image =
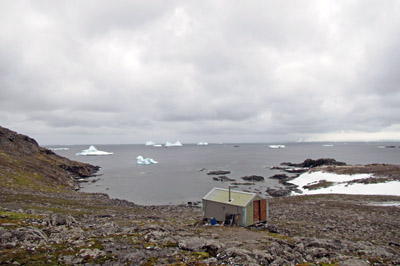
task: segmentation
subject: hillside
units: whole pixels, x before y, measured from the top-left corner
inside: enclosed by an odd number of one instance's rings
[[[400,202],[400,197],[390,196],[323,195],[286,197],[269,199],[270,213],[267,225],[249,228],[204,225],[200,208],[188,206],[140,206],[123,200],[111,199],[106,195],[74,192],[74,177],[86,176],[95,172],[96,167],[68,160],[38,146],[35,140],[0,127],[0,265],[302,265],[400,265],[400,207],[389,206],[394,202]]]
[[[56,191],[62,189],[68,189],[76,187],[75,179],[89,177],[99,170],[98,166],[72,161],[66,158],[62,157],[47,149],[39,146],[35,140],[27,136],[19,134],[6,128],[0,127],[0,183],[1,187],[5,188],[23,190]]]

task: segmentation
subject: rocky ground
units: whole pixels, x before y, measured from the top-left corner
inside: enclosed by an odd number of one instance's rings
[[[93,166],[67,161],[48,152],[31,139],[0,127],[0,265],[302,265],[400,265],[400,208],[386,205],[395,202],[400,203],[400,197],[327,195],[284,197],[269,199],[269,218],[267,223],[250,228],[211,226],[203,221],[201,208],[189,206],[139,206],[123,200],[109,199],[106,195],[76,192],[70,184]],[[17,151],[22,148],[24,153]]]
[[[212,226],[203,223],[201,209],[197,207],[181,206],[139,206],[125,201],[109,199],[106,195],[74,192],[62,193],[24,193],[7,190],[2,190],[0,196],[0,265],[36,265],[40,264],[59,265],[225,265],[400,265],[400,208],[377,206],[377,203],[400,202],[400,197],[325,195],[286,197],[269,199],[269,220],[267,224],[251,228]]]

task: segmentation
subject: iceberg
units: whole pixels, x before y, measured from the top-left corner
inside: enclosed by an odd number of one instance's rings
[[[75,154],[78,155],[91,156],[106,155],[111,155],[114,153],[112,152],[100,151],[95,148],[94,146],[90,146],[88,149],[84,150],[81,151],[83,152],[77,153]]]
[[[144,160],[143,156],[138,156],[137,158],[136,156],[137,162],[137,164],[141,165],[145,165],[156,164],[159,163],[151,158],[145,158]]]
[[[285,148],[285,145],[268,145],[269,148],[274,149],[281,149]]]
[[[206,142],[200,142],[196,145],[201,146],[205,146],[209,144]]]
[[[179,141],[174,142],[176,143],[166,142],[165,147],[174,147],[175,146],[176,147],[183,146],[181,142]]]
[[[152,141],[146,141],[145,144],[147,146],[154,146],[156,143]]]

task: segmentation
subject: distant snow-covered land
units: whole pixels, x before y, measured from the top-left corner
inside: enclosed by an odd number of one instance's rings
[[[315,172],[309,172],[302,174],[289,182],[297,185],[299,190],[303,192],[302,194],[328,194],[332,193],[345,194],[378,195],[393,195],[400,196],[400,181],[392,181],[376,183],[366,184],[358,182],[351,182],[354,180],[366,179],[372,177],[372,174],[355,174],[351,175],[330,173],[319,171]],[[311,187],[311,189],[307,189],[306,186]]]

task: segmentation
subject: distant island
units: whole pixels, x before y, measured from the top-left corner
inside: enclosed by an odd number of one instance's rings
[[[93,175],[99,170],[99,166],[72,161],[38,145],[34,139],[0,126],[0,265],[211,265],[400,265],[400,208],[394,205],[400,201],[400,197],[379,195],[310,195],[272,198],[268,200],[269,210],[267,223],[245,228],[216,225],[212,226],[203,219],[201,208],[192,204],[156,206],[141,206],[124,200],[110,199],[106,194],[78,192],[80,182]],[[399,174],[396,167],[385,165],[371,165],[382,176],[398,180]],[[324,171],[362,172],[365,166],[354,167],[324,166]],[[290,183],[281,172],[276,178]],[[370,178],[367,182],[383,182],[377,174],[376,180]],[[247,176],[250,181],[262,178],[254,176]],[[216,176],[227,173],[215,172]],[[313,166],[312,171],[321,169]],[[321,183],[315,185],[322,186],[329,185]]]

